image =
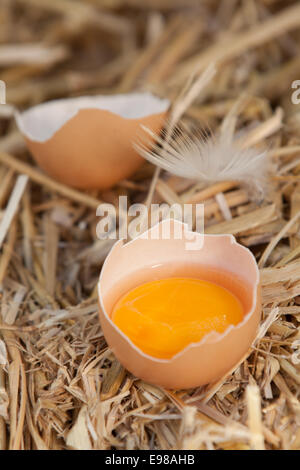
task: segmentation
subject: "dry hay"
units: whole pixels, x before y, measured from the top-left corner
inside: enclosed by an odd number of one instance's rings
[[[269,178],[270,187],[263,200],[250,199],[248,192],[236,183],[224,182],[204,187],[180,178],[156,172],[148,162],[133,178],[104,193],[77,191],[59,184],[40,172],[29,156],[15,127],[9,108],[0,107],[0,237],[2,248],[0,259],[1,308],[0,345],[0,449],[262,449],[300,449],[300,393],[299,354],[300,348],[300,251],[299,228],[300,202],[300,107],[291,103],[291,82],[300,78],[300,6],[297,1],[259,0],[198,1],[194,0],[89,0],[84,2],[67,0],[2,0],[0,6],[0,77],[7,82],[7,101],[21,108],[52,98],[90,93],[124,92],[137,88],[149,89],[172,98],[176,97],[193,71],[200,71],[213,61],[218,61],[218,74],[206,91],[185,113],[187,125],[203,122],[215,131],[239,96],[245,93],[246,101],[238,116],[238,128],[248,128],[248,145],[264,144],[268,146],[273,168]],[[130,202],[144,201],[152,183],[155,201],[178,202],[204,202],[207,233],[232,233],[254,253],[261,269],[263,293],[263,319],[258,335],[250,351],[234,369],[217,383],[187,391],[168,391],[145,383],[132,376],[121,367],[107,347],[98,322],[96,284],[100,268],[112,242],[96,240],[96,209],[100,201],[116,203],[119,195],[128,195]]]

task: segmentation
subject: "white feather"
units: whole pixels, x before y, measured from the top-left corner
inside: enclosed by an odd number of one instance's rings
[[[196,135],[190,135],[177,129],[173,138],[167,142],[162,137],[155,134],[149,129],[143,126],[143,130],[148,134],[154,143],[151,149],[151,140],[146,141],[135,144],[136,150],[146,159],[157,166],[169,172],[182,177],[205,182],[212,182],[230,180],[239,181],[260,187],[266,171],[266,152],[254,149],[240,149],[236,143],[234,135],[221,133],[218,137],[204,136],[198,132]]]

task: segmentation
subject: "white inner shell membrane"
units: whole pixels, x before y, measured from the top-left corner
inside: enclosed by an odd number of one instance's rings
[[[38,105],[27,110],[22,113],[17,112],[15,116],[17,124],[21,132],[33,141],[44,142],[51,138],[64,124],[77,114],[80,109],[99,109],[109,111],[127,119],[136,119],[164,112],[168,109],[170,102],[166,99],[161,99],[147,92],[143,93],[136,93],[105,96],[88,96],[64,99],[55,100]]]

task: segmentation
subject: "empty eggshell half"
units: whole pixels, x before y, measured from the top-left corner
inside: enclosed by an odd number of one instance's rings
[[[136,376],[148,382],[168,388],[191,388],[215,381],[228,372],[246,353],[255,337],[261,314],[259,271],[254,257],[248,249],[237,243],[233,235],[205,235],[188,230],[187,225],[175,220],[169,219],[161,222],[137,238],[125,244],[123,240],[116,242],[105,260],[101,273],[98,286],[100,320],[105,337],[109,346],[123,366]],[[185,266],[185,271],[192,268],[201,272],[208,281],[215,282],[229,289],[239,297],[244,307],[244,318],[237,326],[230,325],[224,333],[210,332],[198,343],[192,343],[170,359],[162,359],[151,357],[143,352],[112,322],[110,315],[117,300],[125,293],[136,286],[154,279],[155,272],[160,273],[160,278],[173,276],[177,266]],[[170,236],[166,238],[163,229],[167,228],[166,224],[169,224]],[[192,240],[197,243],[197,249],[188,249]],[[235,278],[237,282],[231,282]]]
[[[16,113],[16,122],[33,156],[41,168],[51,176],[64,184],[83,189],[105,189],[109,188],[121,180],[129,177],[141,166],[144,160],[132,147],[140,132],[140,125],[145,125],[156,133],[160,132],[166,117],[166,112],[170,104],[168,100],[159,98],[149,93],[132,93],[122,95],[81,97],[56,100],[37,105],[22,113]]]

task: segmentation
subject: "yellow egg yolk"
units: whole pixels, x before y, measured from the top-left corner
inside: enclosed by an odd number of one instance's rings
[[[215,331],[221,333],[225,331],[229,325],[236,325],[243,319],[243,308],[239,299],[228,290],[214,283],[200,279],[188,278],[169,278],[145,283],[131,290],[121,297],[114,307],[112,314],[112,320],[119,329],[139,348],[145,353],[155,357],[165,359],[170,358],[183,349],[190,343],[199,342],[208,332]]]

